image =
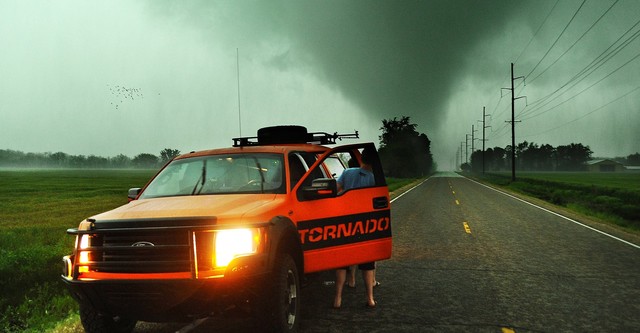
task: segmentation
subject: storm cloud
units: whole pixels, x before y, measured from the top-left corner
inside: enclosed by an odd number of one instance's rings
[[[256,128],[277,124],[302,124],[315,131],[360,131],[363,140],[377,142],[382,119],[407,115],[431,138],[434,156],[442,170],[454,167],[456,152],[472,128],[481,129],[482,108],[486,106],[487,147],[510,145],[510,98],[504,88],[510,87],[510,63],[515,62],[515,76],[527,77],[516,81],[516,94],[527,97],[516,101],[517,140],[557,145],[580,142],[591,147],[595,156],[625,156],[640,150],[638,84],[640,42],[637,38],[640,3],[634,0],[606,1],[432,1],[189,1],[103,2],[69,1],[54,4],[40,1],[0,1],[0,37],[5,51],[0,56],[0,105],[2,116],[0,148],[104,155],[154,153],[170,146],[184,151],[229,145],[231,136],[254,135]],[[615,51],[597,60],[610,47]],[[473,134],[479,140],[481,130]]]
[[[359,0],[353,1],[255,1],[231,5],[204,1],[180,3],[179,8],[163,6],[168,17],[175,17],[176,10],[187,25],[190,22],[205,31],[224,30],[228,43],[237,42],[243,50],[254,49],[256,45],[267,43],[278,47],[279,51],[264,63],[275,67],[308,71],[334,89],[339,91],[375,118],[390,117],[406,114],[426,123],[439,123],[445,111],[443,106],[450,96],[453,85],[459,78],[468,58],[475,57],[473,53],[477,45],[489,36],[502,33],[505,21],[511,19],[510,12],[519,7],[512,1],[485,2],[479,1],[379,1]],[[215,15],[222,11],[226,15]]]

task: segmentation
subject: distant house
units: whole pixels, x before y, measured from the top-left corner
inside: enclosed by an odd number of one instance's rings
[[[625,166],[618,162],[612,160],[606,159],[598,159],[592,160],[587,162],[588,172],[622,172],[626,171]]]

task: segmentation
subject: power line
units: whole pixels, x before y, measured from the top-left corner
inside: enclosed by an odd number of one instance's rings
[[[572,80],[576,79],[580,76],[584,74],[584,78],[590,74],[585,74],[587,71],[592,73],[603,65],[615,56],[640,36],[640,30],[636,31],[619,45],[612,50],[608,53],[607,52],[623,37],[631,30],[629,30],[619,38],[619,39],[602,53],[580,72],[570,79]],[[636,27],[640,23],[639,19],[632,27],[632,29]]]
[[[509,131],[504,131],[509,128],[509,127],[508,123],[503,123],[499,129],[495,131],[491,130],[491,134],[494,134],[489,138],[492,140],[496,140],[501,138],[505,136],[508,132]]]
[[[640,36],[640,30],[634,33],[621,43],[616,46],[627,34],[640,24],[640,20],[624,33],[605,50],[581,70],[565,83],[552,92],[541,98],[527,105],[521,114],[523,116],[530,114],[544,107],[549,104],[554,100],[558,98],[583,80],[602,66],[629,45],[633,41]],[[573,85],[560,94],[559,94],[552,98],[551,97],[573,83]]]
[[[508,124],[506,123],[502,123],[502,124],[498,129],[494,130],[492,126],[491,129],[490,134],[492,135],[491,138],[497,139],[502,137],[508,133],[504,130],[508,128]],[[510,109],[510,105],[506,105],[502,110],[502,111],[496,114],[497,107],[493,110],[491,119],[497,118],[495,119],[497,119],[508,110]]]
[[[530,45],[535,38],[550,16],[553,11],[556,7],[560,0],[556,0],[556,2],[548,13],[543,21],[536,31],[527,44],[523,49],[520,54],[513,63],[517,63],[520,58],[524,53],[526,50]]]
[[[604,51],[557,89],[532,103],[528,103],[517,118],[521,120],[527,120],[541,115],[566,103],[592,88],[627,66],[638,58],[640,54],[634,56],[623,64],[612,71],[608,71],[605,75],[592,84],[551,108],[545,110],[551,103],[569,92],[586,79],[590,77],[639,37],[640,31],[633,30],[640,24],[640,19]],[[561,60],[583,40],[585,36],[594,30],[620,1],[614,0],[599,16],[564,52],[543,69],[540,67],[553,49],[559,47],[558,43],[576,19],[587,0],[583,0],[570,19],[542,57],[524,78],[533,77],[526,84],[536,80],[547,72]],[[547,133],[579,120],[612,104],[622,98],[640,90],[639,86],[610,102],[575,119],[541,133]],[[529,48],[533,41],[542,29],[548,22],[550,16],[555,10],[560,0],[557,0],[530,40],[517,57],[515,63],[519,60]],[[491,127],[489,135],[492,140],[504,137],[508,132],[509,125],[513,126],[516,121],[515,116],[511,121],[495,127]],[[495,104],[491,113],[493,117],[498,118],[508,110],[508,106],[502,103],[505,95],[501,93],[500,97]],[[514,87],[513,82],[513,71],[511,77],[512,107],[513,103],[514,93],[519,94],[527,87],[524,80]],[[534,72],[540,68],[540,72]],[[512,132],[512,140],[515,136]]]
[[[583,1],[572,17],[564,28],[553,43],[546,52],[540,60],[534,67],[525,77],[529,77],[535,70],[546,57],[556,44],[570,25],[573,21],[587,0],[583,0]]]
[[[500,100],[499,98],[498,102],[491,113],[492,114],[497,118],[499,117],[509,109],[510,105],[506,105],[502,110],[501,112],[497,113],[496,112],[505,95],[504,95],[501,90]],[[507,78],[510,80],[510,77]]]
[[[512,104],[507,104],[500,112],[496,113],[497,108],[498,109],[500,101],[502,101],[502,100],[505,95],[501,94],[500,100],[490,115],[491,115],[491,119],[496,118],[500,118],[502,114],[506,112],[511,109]],[[494,131],[492,126],[488,126],[491,127],[491,134],[495,135],[496,136],[491,138],[500,138],[507,134],[507,132],[503,132],[503,130],[508,128],[508,124],[504,123],[499,129]],[[524,86],[515,94],[518,95],[524,90]],[[520,86],[521,85],[518,85],[513,88],[516,88]],[[506,90],[511,90],[508,88],[503,88]],[[518,78],[522,78],[524,77],[520,77]],[[495,134],[498,133],[500,134]]]
[[[557,105],[552,108],[546,110],[522,119],[520,120],[525,120],[533,118],[543,114],[574,98],[578,96],[599,83],[615,73],[630,63],[634,61],[639,57],[640,57],[640,53],[638,53],[638,54],[622,65],[620,66],[616,69],[603,77],[599,80],[572,96],[566,100]]]
[[[617,4],[619,0],[616,0],[594,23],[562,54],[551,64],[543,70],[543,71],[533,78],[529,80],[529,83],[531,83],[546,72],[546,71],[554,65],[565,55],[590,31],[591,31],[594,26],[596,26],[599,21]]]
[[[639,90],[640,90],[640,85],[630,91],[601,106],[579,117],[567,122],[545,131],[535,134],[523,136],[525,138],[536,136],[550,132],[574,122],[586,117],[600,110],[605,108],[610,105],[627,96]]]

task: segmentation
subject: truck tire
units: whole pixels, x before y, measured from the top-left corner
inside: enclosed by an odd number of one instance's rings
[[[128,333],[132,332],[136,324],[137,321],[117,316],[113,317],[107,316],[100,314],[91,307],[89,306],[80,306],[80,317],[82,325],[87,333]]]
[[[270,332],[297,332],[299,324],[300,302],[300,279],[298,269],[295,263],[289,254],[280,254],[275,263],[274,270],[272,274],[272,287],[263,296],[262,304],[264,305],[262,312],[265,316],[263,321]]]

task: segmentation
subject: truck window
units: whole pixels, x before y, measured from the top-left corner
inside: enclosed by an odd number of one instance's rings
[[[339,178],[342,173],[345,169],[345,166],[342,161],[340,157],[338,154],[334,154],[327,158],[324,162],[324,163],[332,178]]]

